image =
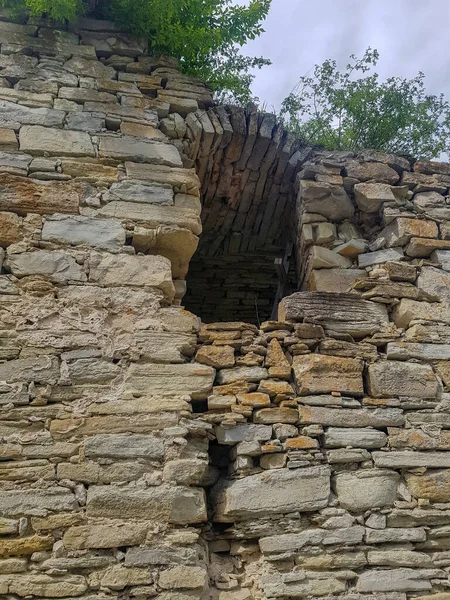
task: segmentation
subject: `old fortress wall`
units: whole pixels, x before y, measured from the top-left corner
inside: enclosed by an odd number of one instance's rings
[[[0,599],[133,600],[248,600],[292,599],[361,600],[450,600],[450,237],[450,164],[418,161],[370,151],[361,154],[320,152],[304,147],[269,115],[237,108],[215,106],[207,86],[180,73],[172,59],[147,56],[143,43],[129,40],[110,23],[83,19],[65,31],[42,20],[16,25],[0,17]],[[292,262],[277,276],[273,263],[292,248]],[[286,292],[273,321],[272,306],[279,291]]]

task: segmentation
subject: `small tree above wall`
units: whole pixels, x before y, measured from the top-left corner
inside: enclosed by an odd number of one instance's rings
[[[308,75],[303,76],[294,90],[283,102],[281,116],[287,126],[308,144],[321,146],[330,150],[343,150],[358,151],[368,148],[397,154],[428,158],[438,157],[441,153],[448,153],[450,148],[450,106],[442,94],[438,96],[426,93],[423,72],[410,80],[399,77],[391,77],[384,81],[380,81],[379,75],[372,71],[377,64],[379,56],[378,51],[368,48],[361,59],[352,54],[349,63],[343,71],[339,71],[335,60],[327,60],[314,68],[312,76]]]
[[[114,20],[135,36],[148,39],[150,48],[156,53],[177,57],[184,72],[207,82],[223,101],[245,104],[252,100],[250,88],[253,77],[250,70],[270,64],[269,60],[259,57],[248,57],[241,54],[240,49],[247,41],[255,39],[263,32],[262,24],[270,10],[271,0],[250,0],[247,6],[234,5],[231,0],[0,0],[0,6],[10,8],[18,14],[29,12],[33,15],[46,15],[57,20],[73,20],[84,13]]]

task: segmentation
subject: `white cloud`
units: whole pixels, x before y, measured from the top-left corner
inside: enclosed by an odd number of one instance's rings
[[[420,71],[425,72],[428,91],[437,94],[443,91],[450,100],[450,63],[447,56],[448,33],[450,29],[450,4],[445,0],[431,0],[427,3],[422,0],[317,0],[310,2],[303,0],[272,0],[272,7],[265,25],[266,33],[245,47],[244,52],[253,55],[262,55],[271,59],[274,64],[257,72],[253,88],[253,93],[269,106],[279,107],[282,100],[294,87],[299,77],[309,71],[316,63],[320,63],[329,58],[337,60],[344,67],[350,54],[362,55],[366,47],[378,48],[380,59],[377,69],[381,77],[396,76],[413,77]]]

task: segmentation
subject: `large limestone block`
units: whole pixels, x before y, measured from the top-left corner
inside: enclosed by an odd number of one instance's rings
[[[376,397],[390,397],[394,396],[433,399],[437,398],[439,390],[439,383],[430,365],[428,365],[387,360],[389,361],[380,361],[370,365],[368,369],[368,390],[370,395]]]
[[[5,248],[14,243],[18,242],[22,236],[22,221],[15,213],[9,212],[0,212],[0,246]]]
[[[62,167],[64,175],[69,175],[74,178],[78,178],[93,183],[102,181],[109,183],[117,180],[118,174],[118,169],[115,167],[93,162],[86,162],[82,159],[78,159],[62,158]]]
[[[163,571],[161,571],[159,579],[159,586],[163,589],[202,589],[206,586],[207,580],[207,573],[205,569],[200,567],[183,565],[179,565]]]
[[[387,359],[406,360],[413,358],[425,361],[434,360],[450,360],[450,344],[415,343],[401,342],[391,342],[387,344]]]
[[[163,485],[158,487],[140,488],[121,486],[89,486],[87,500],[87,517],[98,517],[132,519],[144,519],[176,524],[188,524],[199,523],[206,520],[206,507],[204,491],[201,489]]]
[[[60,376],[59,363],[57,357],[47,356],[25,358],[8,361],[0,364],[0,381],[9,382],[21,381],[43,383],[56,383]]]
[[[352,261],[327,248],[319,246],[312,246],[309,250],[308,260],[312,269],[331,269],[336,267],[346,269],[352,266]]]
[[[174,206],[141,203],[113,200],[107,204],[98,211],[100,215],[113,218],[134,221],[139,224],[155,229],[163,225],[170,227],[177,227],[190,230],[194,235],[199,235],[202,230],[202,226],[200,218],[200,213],[196,206],[179,205],[176,200]]]
[[[300,423],[305,425],[310,424],[320,424],[335,427],[379,427],[400,426],[404,424],[405,418],[402,410],[393,408],[373,409],[350,409],[328,408],[309,406],[299,406]]]
[[[148,530],[148,525],[144,523],[138,523],[127,520],[96,519],[90,521],[88,525],[80,525],[71,527],[65,532],[63,540],[64,546],[68,550],[85,550],[91,548],[118,548],[122,546],[137,546],[143,542]]]
[[[30,555],[36,552],[49,550],[52,548],[54,540],[51,536],[39,536],[35,535],[16,539],[0,539],[0,556],[11,556]]]
[[[348,447],[369,449],[376,448],[380,448],[386,445],[387,439],[387,435],[382,431],[371,428],[338,428],[330,427],[325,434],[325,447],[330,448]]]
[[[133,234],[132,243],[137,252],[141,252],[163,256],[170,260],[174,279],[184,279],[188,272],[190,261],[198,246],[199,240],[189,229],[176,226],[161,226],[155,229],[135,226]]]
[[[102,577],[101,581],[101,585],[112,590],[120,590],[130,586],[145,586],[153,582],[153,577],[148,569],[132,567],[128,568],[120,564],[116,564],[107,568]]]
[[[59,213],[78,213],[79,203],[79,190],[75,185],[69,182],[39,182],[30,178],[13,176],[5,174],[0,174],[0,210],[9,211],[24,215],[28,213],[46,214]]]
[[[138,181],[125,180],[114,184],[110,187],[110,193],[117,197],[118,199],[130,202],[137,202],[153,204],[162,204],[173,205],[174,197],[172,186],[168,185],[145,184]]]
[[[119,221],[111,219],[98,219],[81,216],[52,215],[46,219],[42,231],[42,240],[63,244],[74,245],[85,245],[107,249],[119,249],[125,244],[125,230]]]
[[[326,467],[312,467],[301,469],[290,470],[284,469],[267,471],[263,474],[253,475],[240,480],[220,482],[213,491],[215,512],[214,520],[221,522],[232,522],[238,519],[248,519],[297,511],[311,512],[327,506],[330,489],[330,470]]]
[[[190,333],[180,333],[169,331],[162,331],[145,330],[141,331],[136,331],[133,337],[133,344],[138,348],[141,358],[156,363],[182,363],[186,362],[186,357],[191,357],[194,353],[197,340],[195,335]]]
[[[29,125],[44,126],[48,128],[55,127],[62,127],[65,116],[65,112],[61,110],[55,110],[47,108],[29,108],[25,106],[4,100],[0,100],[0,126],[16,123],[23,125]],[[4,69],[1,74],[6,76]]]
[[[373,452],[372,457],[376,466],[390,468],[403,469],[420,467],[435,468],[450,468],[450,453],[446,452],[415,452],[405,451],[377,452]]]
[[[226,346],[217,346],[212,345],[208,346],[203,346],[197,351],[195,359],[197,362],[217,368],[229,368],[234,366],[235,362],[235,351],[233,347],[225,345]]]
[[[72,383],[73,384],[105,384],[120,375],[122,371],[119,366],[111,362],[104,360],[98,360],[94,358],[80,358],[75,360],[71,360],[68,365],[68,376]]]
[[[259,544],[261,551],[265,554],[281,554],[287,552],[297,552],[305,547],[313,545],[314,546],[322,544],[327,545],[355,545],[361,543],[365,532],[365,528],[359,525],[338,529],[305,529],[299,533],[274,535],[275,536],[264,537],[259,540]]]
[[[219,385],[227,385],[242,380],[250,382],[258,382],[267,378],[270,377],[266,368],[254,366],[256,367],[236,367],[222,370],[218,372],[216,383]]]
[[[16,594],[21,597],[50,598],[60,598],[80,596],[88,589],[87,583],[85,577],[81,575],[65,574],[64,577],[55,577],[44,574],[38,574],[28,573],[24,574],[15,575],[11,578],[8,589],[11,594]]]
[[[357,269],[328,269],[312,270],[308,278],[306,285],[307,291],[330,292],[339,293],[348,292],[355,281],[360,278],[367,277],[367,273],[365,270]]]
[[[407,244],[412,237],[437,238],[439,234],[439,231],[437,225],[434,221],[419,219],[415,219],[399,217],[393,220],[378,236],[386,239],[386,245],[388,248],[398,246],[403,246]]]
[[[440,249],[445,250],[450,249],[450,240],[445,240],[413,237],[407,247],[405,251],[408,256],[413,257],[417,257],[424,258],[428,257],[435,251]]]
[[[354,186],[355,199],[358,206],[362,211],[370,213],[378,213],[379,209],[385,202],[394,203],[396,199],[391,186],[385,183],[359,183]]]
[[[365,540],[367,544],[401,543],[414,542],[426,542],[427,536],[425,529],[421,527],[405,528],[394,528],[374,529],[367,528]]]
[[[240,442],[265,441],[269,440],[272,436],[272,427],[265,425],[258,425],[251,423],[241,424],[231,427],[217,426],[215,429],[217,440],[221,445],[234,445]]]
[[[69,490],[61,487],[53,488],[21,490],[19,495],[16,490],[4,490],[0,491],[0,511],[3,516],[20,516],[24,515],[45,516],[48,511],[72,511],[78,509],[78,504],[73,493]]]
[[[361,512],[375,507],[392,506],[396,500],[397,492],[397,487],[400,480],[399,474],[394,471],[383,470],[379,469],[368,469],[350,473],[339,473],[333,479],[333,485],[341,507],[354,512]]]
[[[341,392],[346,394],[359,396],[364,394],[362,374],[363,368],[363,361],[356,359],[312,354],[304,356],[295,356],[293,360],[293,371],[298,394],[302,396],[313,394],[317,394],[333,392]]]
[[[319,214],[334,222],[340,222],[353,216],[355,208],[343,187],[326,183],[307,180],[301,180],[298,201],[300,206],[307,212]]]
[[[169,299],[173,298],[174,292],[170,262],[166,257],[122,254],[109,254],[91,253],[89,264],[89,280],[104,286],[120,286],[124,285],[144,287],[144,286],[160,288]]]
[[[28,167],[31,162],[33,157],[31,155],[8,152],[0,152],[0,171],[14,175],[20,175],[27,176],[28,171]],[[8,131],[10,130],[0,129],[0,131]]]
[[[176,147],[170,144],[166,144],[155,141],[151,141],[130,136],[103,136],[100,138],[99,151],[99,156],[103,158],[113,158],[119,160],[131,161],[149,163],[174,167],[182,167],[182,163],[180,155]]]
[[[389,440],[389,444],[391,448],[409,448],[417,450],[450,450],[450,431],[441,430],[438,426],[434,432],[434,428],[428,433],[420,429],[388,428]]]
[[[125,392],[145,397],[172,396],[179,396],[190,395],[195,399],[202,399],[207,397],[211,392],[215,374],[215,370],[208,366],[197,364],[179,364],[175,365],[163,364],[132,364],[129,369],[125,381]]]
[[[377,264],[381,264],[390,261],[398,261],[403,259],[404,253],[402,248],[390,248],[388,249],[384,249],[358,255],[358,266],[363,268],[371,266]]]
[[[421,302],[408,299],[401,299],[399,303],[393,308],[392,316],[394,323],[399,327],[408,328],[412,320],[419,320],[430,321],[440,323],[450,323],[450,306],[445,303],[435,303]]]
[[[200,195],[200,182],[195,169],[172,168],[167,166],[161,165],[147,164],[132,162],[126,162],[125,165],[127,175],[129,178],[163,184],[169,184],[183,192],[199,197]]]
[[[298,292],[282,299],[279,306],[279,319],[283,321],[302,322],[305,318],[323,326],[328,333],[349,334],[356,338],[361,338],[383,330],[388,324],[388,314],[385,306],[372,302],[360,299],[356,294],[346,293],[316,292]]]
[[[417,279],[417,287],[427,293],[431,294],[441,301],[450,302],[450,273],[441,270],[433,267],[422,267],[419,277]]]
[[[346,164],[347,176],[353,178],[363,181],[373,180],[389,184],[394,184],[398,182],[399,178],[399,174],[393,169],[386,164],[379,162],[365,162],[353,160]]]
[[[420,411],[408,413],[407,418],[408,426],[421,427],[424,425],[431,424],[436,427],[430,428],[430,433],[434,432],[433,430],[442,428],[445,429],[450,429],[450,413],[446,412]]]
[[[262,585],[264,592],[266,598],[282,598],[287,599],[316,597],[323,598],[332,598],[339,597],[347,588],[345,575],[353,572],[351,571],[339,571],[339,579],[335,577],[333,572],[328,572],[326,577],[323,573],[315,571],[302,571],[283,574],[265,575],[262,579]]]
[[[162,439],[151,436],[137,434],[123,435],[109,435],[101,434],[87,438],[84,443],[84,452],[86,457],[91,458],[103,458],[101,457],[122,459],[131,458],[141,458],[151,460],[161,460],[164,455],[164,444]]]
[[[91,77],[95,79],[106,80],[115,79],[117,75],[115,70],[113,67],[104,65],[103,63],[97,60],[87,60],[81,57],[72,57],[71,59],[64,63],[64,69],[71,73],[85,77]]]
[[[446,271],[450,271],[450,250],[435,250],[431,256],[431,260],[440,264],[441,268]]]
[[[46,278],[55,283],[66,284],[70,281],[79,282],[85,282],[87,278],[83,267],[76,262],[74,258],[69,255],[58,252],[52,252],[40,250],[35,252],[26,252],[19,254],[13,254],[8,256],[5,265],[12,274],[19,278],[34,275],[39,275]]]
[[[164,465],[163,474],[164,481],[175,483],[181,485],[208,486],[214,484],[217,478],[217,472],[214,468],[210,466],[206,460],[196,459],[181,459],[177,460],[171,460]]]
[[[398,591],[403,592],[413,591],[431,590],[432,586],[429,579],[437,574],[435,570],[431,570],[400,568],[401,569],[383,570],[368,570],[359,575],[357,586],[357,591],[365,593]]]
[[[25,125],[20,130],[19,139],[21,151],[36,155],[67,156],[78,156],[95,157],[95,151],[90,137],[86,132],[57,129],[51,129],[46,127]]]
[[[431,502],[448,502],[450,495],[450,468],[443,470],[436,470],[428,471],[421,475],[406,473],[405,476],[408,488],[414,497],[420,499],[425,499]]]
[[[367,556],[368,564],[376,566],[401,567],[410,567],[429,568],[434,566],[433,561],[429,555],[424,553],[396,548],[395,550],[369,550]],[[433,600],[439,600],[437,597]]]

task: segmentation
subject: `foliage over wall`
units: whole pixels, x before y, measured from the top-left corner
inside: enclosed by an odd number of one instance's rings
[[[122,25],[135,36],[147,38],[153,52],[179,57],[181,66],[184,71],[209,83],[219,96],[242,103],[248,102],[251,98],[250,85],[253,78],[250,70],[270,64],[268,60],[261,57],[247,57],[240,54],[239,49],[249,40],[254,39],[264,31],[261,25],[268,13],[272,0],[252,0],[245,6],[232,4],[232,0],[87,0],[90,8]],[[17,13],[30,10],[32,15],[44,14],[58,20],[72,20],[87,10],[85,0],[0,0],[0,5],[13,9]]]
[[[286,125],[308,144],[321,146],[331,150],[349,150],[356,151],[366,148],[424,158],[432,158],[450,150],[450,106],[442,94],[438,96],[426,94],[423,73],[410,80],[399,77],[391,77],[382,83],[373,68],[377,65],[379,53],[369,47],[359,60],[354,54],[350,58],[350,62],[342,72],[338,70],[336,61],[328,60],[314,68],[313,75],[302,76],[295,90],[283,101],[281,115]]]

